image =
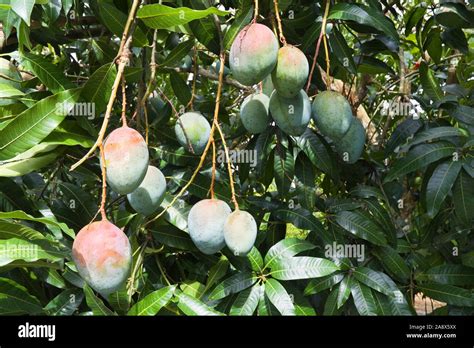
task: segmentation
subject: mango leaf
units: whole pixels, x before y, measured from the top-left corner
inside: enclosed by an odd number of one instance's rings
[[[73,314],[78,308],[81,304],[84,297],[84,293],[79,289],[66,289],[58,295],[51,300],[44,308],[45,312],[49,315],[56,316],[69,316]]]
[[[235,38],[242,29],[248,24],[249,24],[253,17],[254,7],[253,5],[248,6],[244,6],[242,3],[242,8],[240,9],[240,13],[237,15],[232,23],[225,33],[224,38],[224,47],[226,50],[230,48]]]
[[[397,127],[393,132],[385,148],[385,156],[387,156],[394,152],[398,146],[402,145],[410,136],[414,134],[420,129],[423,124],[421,120],[417,119],[410,118],[400,123]]]
[[[223,314],[213,309],[197,299],[182,292],[176,296],[178,300],[178,308],[185,314],[189,316],[191,315],[210,316],[223,315]]]
[[[55,262],[63,260],[66,255],[65,253],[58,250],[48,243],[44,242],[39,242],[35,243],[21,239],[13,238],[5,239],[0,240],[0,266],[3,266],[17,260],[22,260],[28,262],[34,262],[40,260],[46,260],[50,262]]]
[[[351,281],[351,292],[354,302],[356,308],[359,314],[364,316],[373,315],[377,315],[377,306],[374,297],[370,288],[362,284],[357,281]]]
[[[179,44],[169,53],[165,59],[160,65],[170,67],[177,65],[186,55],[190,52],[194,45],[194,39],[190,39],[188,40],[183,42]]]
[[[431,268],[425,272],[420,273],[417,277],[422,280],[426,280],[430,282],[442,284],[452,285],[459,286],[470,286],[474,285],[474,270],[473,268],[455,264],[446,264],[437,266]]]
[[[444,127],[437,127],[425,130],[416,135],[409,143],[408,146],[412,147],[412,146],[437,139],[449,137],[456,137],[465,136],[463,132],[458,128],[448,126]]]
[[[163,307],[170,301],[176,289],[176,285],[172,285],[155,291],[149,294],[140,300],[132,306],[127,315],[141,316],[145,315],[150,316],[156,315],[160,310]]]
[[[437,143],[423,144],[419,145],[410,150],[406,156],[396,161],[393,165],[385,179],[384,182],[388,182],[407,174],[420,169],[445,157],[452,156],[456,149],[451,143],[445,142],[435,142]]]
[[[73,83],[68,80],[65,76],[64,71],[58,66],[53,64],[41,56],[30,53],[23,53],[21,56],[21,62],[27,70],[31,71],[34,75],[38,77],[41,82],[51,91],[55,93],[74,88]]]
[[[427,296],[428,296],[439,301],[445,302],[451,305],[459,306],[464,307],[474,307],[474,297],[470,291],[455,286],[443,284],[431,283],[425,283],[427,284],[417,285],[417,289]]]
[[[170,83],[173,90],[180,103],[185,106],[186,106],[191,99],[192,95],[190,87],[187,84],[180,74],[175,71],[171,71],[170,76]]]
[[[268,251],[264,259],[266,264],[264,268],[271,267],[276,260],[281,259],[285,259],[290,258],[301,252],[313,249],[316,247],[309,242],[298,238],[286,238],[271,247]]]
[[[275,151],[274,164],[275,181],[279,194],[284,197],[288,194],[289,190],[294,178],[294,158],[291,152],[287,149],[282,146],[282,151]]]
[[[453,199],[455,211],[458,218],[467,226],[472,226],[472,222],[474,219],[474,201],[472,197],[474,197],[474,179],[467,174],[465,170],[461,170],[455,183],[453,191]]]
[[[21,285],[10,279],[4,278],[0,278],[0,315],[36,314],[39,314],[43,312],[42,306],[37,298],[28,293],[27,289]]]
[[[213,300],[217,300],[225,297],[233,293],[239,292],[253,285],[257,280],[256,274],[249,272],[239,272],[222,281],[223,282],[216,286],[210,295],[209,298]]]
[[[304,291],[304,295],[311,295],[328,289],[332,287],[340,282],[344,279],[344,273],[336,273],[327,276],[316,279],[311,279]]]
[[[137,13],[137,18],[141,19],[147,26],[156,29],[165,29],[170,27],[182,25],[194,20],[206,17],[209,15],[214,14],[220,16],[224,16],[228,14],[228,12],[219,10],[214,7],[209,7],[205,10],[194,10],[190,8],[184,7],[175,8],[159,4],[153,4],[149,5],[146,5],[140,8]]]
[[[87,101],[93,104],[95,113],[94,117],[98,117],[99,114],[105,111],[112,89],[113,84],[116,76],[116,68],[115,63],[110,63],[102,66],[93,73],[85,84],[81,92],[81,96]]]
[[[74,89],[61,92],[41,100],[28,109],[23,112],[14,119],[4,128],[0,132],[0,160],[12,158],[36,145],[55,129],[63,120],[72,108],[79,96],[80,89]]]
[[[375,28],[377,31],[381,31],[398,41],[398,34],[393,23],[381,13],[369,7],[361,6],[355,4],[341,3],[332,6],[328,19],[332,19],[349,20]]]
[[[92,311],[94,315],[101,316],[112,316],[117,314],[113,312],[112,312],[103,302],[100,298],[95,295],[93,290],[86,284],[85,284],[84,288],[83,288],[86,299],[87,304]]]
[[[342,307],[348,299],[350,297],[351,291],[351,278],[350,276],[346,276],[342,281],[339,286],[338,290],[337,303],[337,307],[338,309]]]
[[[161,225],[155,224],[151,231],[155,240],[159,242],[168,246],[183,250],[191,250],[198,251],[188,234],[180,230],[173,226],[169,225]]]
[[[378,258],[390,274],[396,278],[401,280],[406,281],[410,278],[410,270],[406,264],[404,259],[392,248],[387,246],[373,251],[374,255]]]
[[[435,77],[433,72],[428,66],[425,62],[422,62],[419,67],[420,77],[420,81],[422,85],[424,93],[434,101],[439,101],[444,95],[439,82]]]
[[[355,211],[343,211],[336,214],[335,221],[343,228],[347,231],[356,236],[377,245],[386,245],[387,241],[385,236],[381,228],[377,224],[372,221],[367,219],[367,217]]]
[[[265,293],[270,301],[278,310],[282,315],[287,316],[285,315],[291,316],[296,315],[294,305],[292,300],[285,288],[278,281],[274,279],[268,279],[265,283]]]
[[[321,277],[328,275],[340,269],[331,261],[326,259],[311,257],[292,257],[294,258],[280,259],[272,263],[270,274],[275,278],[281,280],[286,280],[305,279]]]
[[[13,97],[22,96],[24,95],[24,93],[8,84],[2,83],[0,83],[0,98],[9,98]]]
[[[255,284],[254,286],[245,290],[240,292],[237,297],[232,306],[229,314],[239,316],[251,316],[255,311],[258,305],[259,300],[260,296],[260,292],[262,289],[261,285]]]
[[[13,0],[15,1],[11,1],[11,7],[13,11],[25,21],[28,26],[30,25],[30,17],[33,10],[33,8],[35,4],[35,0]]]
[[[307,230],[316,231],[320,231],[324,229],[324,228],[320,222],[309,210],[302,208],[280,208],[274,212],[275,216],[280,220],[291,223],[298,228]]]
[[[98,1],[99,11],[102,21],[105,25],[112,33],[121,38],[125,25],[128,16],[115,7],[115,6],[104,1]],[[145,34],[138,25],[134,30],[132,43],[136,46],[141,47],[148,45],[148,40]]]
[[[377,291],[382,293],[388,296],[393,296],[395,291],[397,290],[393,283],[386,282],[386,276],[382,273],[371,269],[366,267],[358,267],[353,270],[353,273],[352,273],[357,280],[362,283]]]
[[[251,250],[246,256],[247,260],[249,261],[251,269],[254,271],[262,271],[263,269],[263,259],[261,254],[258,249],[254,246]]]
[[[53,162],[61,153],[63,151],[58,151],[56,152],[51,152],[47,154],[23,159],[13,160],[0,165],[0,176],[7,177],[16,177],[24,175],[32,172],[42,168]],[[51,150],[56,147],[57,146],[52,146]]]
[[[329,36],[329,41],[332,49],[337,58],[343,67],[344,66],[350,73],[355,74],[357,73],[357,68],[353,58],[353,51],[348,45],[345,39],[341,33],[335,27]]]
[[[225,259],[222,259],[209,269],[209,274],[204,292],[208,289],[218,281],[226,274],[229,267],[229,261]]]
[[[433,218],[439,211],[443,202],[450,191],[461,169],[462,165],[461,161],[448,161],[442,163],[435,169],[428,182],[426,189],[426,198],[428,215]]]

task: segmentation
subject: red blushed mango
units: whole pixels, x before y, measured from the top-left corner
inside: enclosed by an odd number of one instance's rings
[[[120,229],[108,221],[103,220],[91,223],[80,230],[73,244],[72,252],[72,256],[81,277],[94,289],[105,296],[120,289],[123,285],[129,274],[131,266],[132,260],[131,246],[127,237]]]
[[[109,134],[104,144],[104,154],[106,162],[106,166],[107,182],[114,191],[120,194],[128,194],[135,190],[141,183],[147,172],[149,155],[146,143],[142,136],[134,129],[127,127],[120,127]]]
[[[279,93],[282,96],[286,98],[291,98],[296,96],[303,87],[308,78],[309,70],[309,64],[307,59],[303,52],[294,46],[288,45],[279,49],[276,68],[272,71],[272,80],[274,87]]]
[[[279,45],[277,40],[273,32],[269,28],[261,24],[255,23],[247,26],[237,35],[232,44],[230,51],[229,62],[233,77],[244,85],[253,85],[263,80],[268,75],[269,75],[276,65]]]

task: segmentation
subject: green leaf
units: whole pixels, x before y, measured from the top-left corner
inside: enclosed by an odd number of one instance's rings
[[[297,157],[295,165],[295,179],[296,189],[300,198],[299,200],[302,205],[309,210],[313,210],[316,202],[316,198],[315,179],[317,175],[316,170],[306,155],[302,152],[300,152]]]
[[[179,44],[169,53],[165,59],[160,65],[165,66],[171,67],[176,65],[181,62],[182,59],[190,52],[194,45],[194,39],[190,39],[186,41]]]
[[[384,234],[379,226],[372,221],[367,219],[367,217],[355,211],[343,211],[336,214],[335,221],[343,228],[347,231],[356,236],[377,245],[386,245],[387,241]]]
[[[39,301],[37,298],[29,294],[27,289],[21,285],[10,279],[4,278],[0,278],[0,314],[3,315],[37,314],[44,312]]]
[[[307,241],[301,239],[295,238],[286,238],[271,247],[268,251],[265,257],[265,268],[270,267],[279,259],[285,259],[290,258],[301,252],[313,249],[316,247]]]
[[[74,85],[66,78],[63,70],[58,65],[54,65],[46,59],[38,55],[30,53],[23,53],[21,56],[21,62],[27,70],[31,71],[34,75],[38,77],[41,82],[51,91],[55,93],[74,88]]]
[[[239,15],[235,17],[234,21],[232,23],[225,33],[223,42],[225,50],[229,50],[235,38],[242,29],[248,24],[249,24],[253,17],[254,7],[253,5],[249,6],[242,6]]]
[[[386,276],[382,273],[371,269],[366,267],[358,267],[353,270],[353,274],[356,279],[360,282],[379,292],[380,292],[388,296],[394,296],[394,291],[399,290],[391,283],[386,283]]]
[[[356,308],[359,314],[364,316],[373,315],[377,315],[377,306],[371,290],[370,288],[354,280],[351,284],[351,292],[354,302]]]
[[[458,137],[465,136],[463,132],[458,128],[448,126],[444,127],[437,127],[425,130],[416,135],[409,143],[408,146],[412,146],[417,145],[421,143],[428,142],[436,139],[454,137]]]
[[[474,178],[470,177],[465,170],[461,170],[455,183],[453,191],[453,199],[456,216],[467,226],[472,226],[472,222],[474,219]]]
[[[330,288],[342,281],[344,278],[344,274],[342,273],[335,273],[337,274],[333,274],[317,279],[313,279],[309,282],[304,291],[305,296],[306,295],[310,295],[321,292],[322,291]]]
[[[338,180],[339,176],[334,159],[329,150],[329,148],[322,138],[321,138],[310,129],[308,128],[301,136],[297,138],[298,147],[302,149],[316,168],[318,168],[325,173],[330,175],[331,178]]]
[[[328,19],[350,20],[358,23],[359,24],[367,25],[372,27],[379,31],[383,32],[397,41],[398,41],[398,34],[393,23],[381,13],[371,8],[345,3],[339,3],[331,7],[331,10]]]
[[[115,63],[110,63],[102,66],[93,73],[85,84],[81,92],[81,96],[86,100],[95,106],[95,117],[98,117],[100,113],[105,111],[109,100],[116,75],[116,68]]]
[[[351,291],[351,278],[350,276],[346,276],[342,281],[339,286],[338,290],[337,303],[337,307],[338,309],[342,307],[348,299],[350,297]]]
[[[208,289],[224,276],[226,274],[229,267],[229,261],[225,259],[221,259],[218,263],[211,267],[206,285],[204,292]]]
[[[0,165],[0,176],[7,177],[15,177],[24,175],[30,173],[46,166],[51,163],[59,156],[60,156],[62,151],[56,151],[44,155],[40,155],[23,159],[13,159],[10,161]],[[57,146],[53,146],[49,148],[52,150]]]
[[[114,292],[108,295],[108,296],[107,300],[111,307],[121,315],[127,313],[130,307],[130,301],[127,289],[121,289],[119,290]]]
[[[61,260],[67,255],[53,247],[50,243],[44,242],[39,242],[35,243],[21,239],[12,238],[10,239],[4,239],[0,240],[0,266],[3,266],[17,260],[22,260],[28,262],[32,262],[40,260],[46,260],[52,262],[56,262]]]
[[[29,27],[30,24],[30,17],[33,10],[33,8],[35,4],[35,0],[15,0],[11,1],[11,6],[12,10],[26,22]]]
[[[237,297],[233,304],[229,314],[239,316],[249,316],[253,315],[258,305],[260,294],[262,288],[259,284],[255,284],[254,286],[245,290],[240,292]]]
[[[373,251],[374,255],[378,258],[390,274],[399,279],[406,281],[410,278],[411,271],[406,264],[404,259],[393,249],[387,246]]]
[[[192,95],[190,87],[187,84],[180,74],[175,71],[171,71],[170,76],[170,83],[173,90],[180,103],[185,106],[188,104],[191,99]]]
[[[155,291],[149,294],[140,300],[132,306],[127,315],[140,316],[153,316],[157,314],[160,310],[163,307],[170,301],[176,289],[176,285],[172,285]]]
[[[324,315],[327,316],[336,315],[340,313],[340,310],[338,310],[337,305],[337,298],[339,294],[339,285],[337,285],[330,293],[327,298],[324,307]]]
[[[185,314],[189,316],[192,315],[206,316],[210,316],[223,315],[221,312],[216,311],[199,300],[193,297],[181,292],[176,296],[178,299],[178,308]]]
[[[416,6],[410,11],[406,21],[405,34],[407,37],[412,31],[412,30],[423,17],[426,11],[426,7],[422,6]]]
[[[435,77],[433,72],[424,61],[419,65],[420,79],[423,89],[424,93],[434,101],[439,101],[444,95],[439,82]]]
[[[0,83],[0,98],[9,98],[18,96],[22,96],[25,94],[24,93],[8,84],[2,83]]]
[[[119,10],[115,5],[102,1],[98,2],[99,7],[99,11],[102,21],[109,30],[118,37],[121,38],[123,33],[124,28],[127,21],[127,15]],[[145,34],[139,26],[136,27],[133,33],[133,38],[132,42],[134,46],[142,47],[148,45],[148,40]]]
[[[448,161],[442,163],[435,169],[428,182],[426,189],[426,198],[428,215],[433,218],[439,211],[443,202],[450,191],[461,169],[462,165],[461,161]]]
[[[250,264],[252,270],[257,272],[263,270],[263,259],[261,254],[258,249],[254,246],[251,250],[247,255],[246,257],[248,260]]]
[[[268,279],[265,283],[265,293],[270,301],[278,310],[282,315],[296,315],[294,305],[292,299],[289,295],[284,287],[277,280],[273,279]]]
[[[274,167],[275,181],[278,191],[279,195],[284,197],[288,194],[289,190],[294,178],[294,158],[291,152],[287,149],[282,146],[282,153],[275,151],[274,163]]]
[[[426,280],[430,282],[450,285],[461,286],[474,286],[474,270],[473,268],[460,265],[450,264],[445,264],[437,266],[431,268],[425,272],[420,273],[417,277],[422,280]]]
[[[168,246],[183,250],[191,250],[198,251],[188,234],[180,230],[173,226],[169,225],[158,225],[156,223],[151,231],[155,240]]]
[[[444,142],[435,142],[437,143],[423,144],[419,145],[410,150],[406,156],[396,161],[393,165],[385,179],[384,182],[388,182],[402,176],[420,169],[443,158],[451,156],[456,150],[455,146],[450,143]]]
[[[85,285],[83,289],[88,307],[92,310],[93,314],[99,316],[111,316],[116,315],[115,313],[111,311],[108,307],[106,307],[102,300],[95,295],[93,290],[86,284]]]
[[[320,222],[309,210],[302,208],[280,208],[274,212],[275,216],[280,220],[291,223],[298,228],[313,231],[320,231],[324,229],[324,228]]]
[[[474,297],[472,293],[468,290],[457,287],[451,285],[431,283],[427,283],[422,285],[417,285],[417,289],[427,296],[439,301],[445,302],[451,305],[459,306],[464,307],[474,307]]]
[[[210,299],[215,300],[221,299],[233,293],[239,292],[253,285],[257,280],[256,274],[249,272],[239,272],[226,279],[221,283],[215,287],[209,297]]]
[[[397,147],[404,143],[410,136],[414,134],[420,129],[423,124],[421,120],[417,119],[409,118],[408,119],[399,124],[392,134],[385,148],[384,152],[386,156],[390,155],[393,151],[395,151]]]
[[[194,10],[190,8],[184,7],[175,8],[159,4],[153,4],[149,5],[146,5],[140,8],[137,13],[137,18],[141,19],[147,26],[156,29],[165,29],[171,27],[182,25],[194,20],[206,17],[209,15],[214,14],[220,16],[224,16],[228,14],[228,12],[219,10],[214,7],[209,7],[205,10]]]
[[[65,91],[43,99],[38,102],[28,109],[23,112],[0,131],[0,160],[12,158],[36,145],[55,129],[63,120],[72,108],[79,95],[79,89]]]
[[[279,259],[271,264],[271,270],[270,274],[275,278],[281,280],[286,280],[305,279],[321,277],[328,275],[340,269],[339,267],[331,261],[326,259],[311,257],[292,257],[294,258],[283,259]]]
[[[74,313],[82,303],[84,297],[84,293],[79,289],[66,289],[59,294],[55,297],[46,305],[44,309],[49,315],[56,316],[69,316],[74,314]]]
[[[332,49],[335,55],[343,67],[344,66],[350,73],[355,74],[357,73],[357,68],[353,58],[353,51],[348,45],[345,39],[341,33],[335,27],[329,36],[329,41]]]

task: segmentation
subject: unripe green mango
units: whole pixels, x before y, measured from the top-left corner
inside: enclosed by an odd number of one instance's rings
[[[140,186],[127,196],[128,201],[135,211],[144,215],[151,215],[157,210],[164,198],[166,191],[166,180],[162,172],[157,168],[153,166],[148,166],[147,172]]]
[[[354,117],[353,116],[351,125],[347,133],[339,140],[335,144],[336,149],[341,156],[344,161],[351,164],[356,162],[360,157],[363,152],[366,138],[366,133],[364,128],[360,120]]]
[[[307,59],[303,52],[296,47],[289,45],[279,48],[277,64],[272,73],[272,81],[275,88],[279,93],[282,96],[286,98],[291,98],[297,95],[303,87],[308,78],[309,70],[309,64]]]
[[[272,116],[279,128],[287,134],[297,136],[302,134],[306,129],[311,117],[311,104],[307,95],[302,89],[294,98],[285,98],[279,95],[279,93],[276,89],[272,94],[269,107]]]
[[[323,91],[316,96],[312,105],[312,115],[316,125],[323,135],[327,136],[334,140],[337,140],[343,137],[349,129],[353,118],[350,104],[342,94],[332,91]]]
[[[253,134],[257,134],[262,132],[268,127],[269,121],[269,104],[270,98],[266,95],[262,93],[256,93],[246,97],[243,102],[240,109],[240,118],[245,129],[249,132]]]
[[[200,112],[187,112],[180,116],[175,125],[175,132],[178,142],[188,151],[190,151],[188,141],[192,147],[195,154],[200,154],[204,151],[210,136],[210,132],[211,128],[206,118]]]
[[[245,256],[252,248],[255,242],[257,234],[257,225],[255,220],[252,215],[245,211],[236,210],[228,216],[224,225],[224,236],[226,245],[235,256]]]

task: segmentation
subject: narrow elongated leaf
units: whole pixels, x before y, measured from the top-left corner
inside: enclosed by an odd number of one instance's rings
[[[318,279],[314,279],[310,280],[304,291],[305,296],[306,295],[311,295],[322,291],[328,289],[342,281],[344,278],[344,274],[342,273],[335,273],[337,274],[332,274]]]
[[[14,119],[4,128],[0,132],[0,160],[12,158],[36,145],[54,130],[63,120],[72,108],[79,96],[79,89],[65,91],[43,99],[38,102],[28,109],[23,112]]]
[[[0,315],[37,314],[42,313],[42,308],[38,299],[30,294],[29,294],[27,289],[21,285],[10,279],[4,278],[0,278]]]
[[[110,316],[117,315],[109,309],[103,302],[100,298],[96,296],[91,288],[86,284],[83,289],[86,299],[87,304],[92,311],[94,315],[101,316]]]
[[[225,259],[222,259],[217,263],[210,269],[209,274],[206,285],[206,290],[208,289],[223,277],[226,273],[229,267],[229,261]]]
[[[329,40],[331,47],[337,58],[340,62],[342,66],[344,66],[347,70],[353,74],[357,73],[357,68],[353,58],[353,51],[348,45],[342,34],[335,27],[329,36]]]
[[[328,275],[340,269],[339,267],[331,261],[325,259],[312,257],[292,257],[294,258],[283,259],[279,259],[271,264],[271,275],[275,278],[281,280],[286,280],[305,279],[321,277]]]
[[[450,285],[461,286],[474,286],[474,268],[468,267],[462,265],[448,264],[433,267],[419,275],[420,279],[425,279],[430,282]]]
[[[405,157],[396,161],[384,181],[388,182],[409,173],[420,169],[432,163],[448,156],[452,156],[456,149],[451,143],[443,142],[436,142],[438,143],[421,144],[411,149]]]
[[[178,301],[178,307],[184,314],[189,315],[198,315],[209,316],[224,315],[208,306],[204,303],[197,299],[184,293],[177,294]]]
[[[342,281],[339,286],[337,300],[337,307],[338,309],[342,307],[348,299],[350,297],[351,291],[351,278],[350,276],[346,276]]]
[[[84,293],[79,289],[66,289],[54,298],[46,305],[44,309],[49,315],[56,316],[69,316],[73,314],[78,308],[81,304],[84,297]]]
[[[453,191],[453,199],[455,211],[458,218],[467,226],[472,226],[472,222],[474,219],[474,180],[465,170],[461,170],[455,183]]]
[[[393,249],[387,246],[378,250],[373,251],[374,255],[379,259],[390,274],[398,279],[404,280],[405,281],[409,279],[410,275],[410,270],[406,264],[404,259]]]
[[[0,98],[8,98],[20,96],[24,95],[24,93],[8,84],[2,83],[0,83]]]
[[[233,293],[239,292],[253,285],[257,280],[256,275],[250,272],[240,272],[226,279],[215,288],[210,295],[210,299],[217,300],[225,297]]]
[[[368,316],[369,315],[377,315],[377,306],[371,290],[370,288],[354,280],[351,284],[351,292],[356,308],[360,315]]]
[[[420,75],[420,80],[425,94],[429,97],[434,101],[439,101],[443,96],[443,92],[440,85],[439,81],[435,77],[433,72],[428,66],[425,62],[422,62],[419,67]]]
[[[229,50],[235,38],[242,29],[248,24],[249,24],[252,19],[253,14],[254,10],[254,5],[246,6],[243,5],[238,15],[234,20],[226,32],[224,36],[224,48]]]
[[[48,226],[52,226],[60,228],[62,231],[72,237],[75,235],[73,230],[69,228],[66,224],[58,222],[52,217],[46,217],[36,218],[20,210],[5,212],[0,212],[0,219],[16,219],[32,221],[37,222],[44,224]],[[17,225],[15,226],[22,227],[21,225]],[[1,232],[0,237],[1,239]]]
[[[386,245],[387,241],[380,227],[372,221],[367,219],[364,215],[354,211],[342,211],[337,214],[335,218],[336,222],[347,231],[358,237],[377,245]]]
[[[283,197],[287,195],[294,178],[294,158],[292,154],[288,149],[284,148],[281,154],[279,151],[275,151],[274,164],[275,182],[277,186],[278,192]]]
[[[155,225],[152,230],[151,229],[154,238],[161,243],[178,249],[187,250],[192,250],[196,251],[197,249],[188,234],[178,229],[173,226],[167,225]]]
[[[253,271],[259,271],[263,270],[263,259],[261,254],[257,248],[253,247],[246,257],[248,260]]]
[[[144,315],[148,316],[152,316],[157,314],[160,310],[163,307],[170,301],[176,289],[176,285],[172,285],[155,291],[149,294],[140,300],[136,303],[132,307],[127,314],[129,315],[140,316]]]
[[[437,139],[448,137],[452,137],[465,136],[458,128],[446,126],[447,127],[437,127],[426,130],[416,135],[414,139],[410,141],[409,146],[413,146],[421,143]]]
[[[274,212],[275,216],[280,220],[291,223],[298,228],[313,231],[320,231],[324,229],[324,228],[317,218],[308,210],[303,208],[280,208]]]
[[[422,292],[427,296],[440,301],[445,302],[452,305],[464,307],[474,307],[474,295],[468,290],[463,289],[455,286],[443,284],[429,283],[417,286],[418,290]]]
[[[428,182],[426,189],[426,194],[427,210],[430,217],[434,217],[438,212],[443,202],[450,191],[461,169],[462,165],[461,161],[448,161],[442,163],[435,169]]]
[[[286,238],[271,247],[268,251],[265,257],[265,268],[272,265],[277,259],[283,259],[290,258],[301,252],[313,249],[316,247],[309,242],[301,239],[295,238]]]
[[[90,77],[82,89],[81,96],[90,103],[94,103],[95,110],[95,117],[98,117],[99,114],[105,111],[112,89],[113,84],[116,76],[116,67],[114,62],[109,64],[106,64],[97,69]]]
[[[384,153],[385,153],[385,156],[388,156],[407,140],[407,138],[414,134],[420,129],[423,124],[419,119],[408,118],[408,119],[399,124],[392,134],[386,145]]]
[[[182,105],[187,105],[190,100],[192,96],[192,94],[190,88],[180,74],[173,70],[170,74],[170,80],[171,86],[176,96]]]
[[[324,315],[329,315],[327,316],[336,315],[340,313],[340,311],[337,307],[337,299],[339,292],[339,285],[337,285],[330,293],[326,300],[326,302],[324,306]]]
[[[285,288],[278,281],[274,279],[268,279],[265,283],[265,293],[270,301],[278,310],[282,315],[286,315],[291,316],[296,315],[294,305],[292,300]]]
[[[194,20],[206,17],[209,15],[214,14],[220,16],[224,16],[228,14],[228,12],[219,10],[214,7],[209,7],[205,10],[194,10],[190,8],[184,7],[175,8],[159,4],[153,4],[149,5],[146,5],[140,8],[137,13],[137,18],[141,19],[147,26],[156,29],[165,29],[170,27],[182,25]]]
[[[13,261],[22,260],[28,262],[32,262],[40,260],[46,260],[50,262],[56,262],[61,260],[67,255],[64,253],[59,251],[48,243],[34,243],[22,239],[12,238],[10,239],[4,239],[0,240],[0,266],[6,265]]]
[[[11,7],[13,11],[25,21],[28,26],[30,25],[30,17],[33,10],[33,8],[35,4],[35,0],[13,0],[15,1],[11,1]]]
[[[392,284],[385,281],[386,278],[379,272],[378,272],[366,267],[358,267],[353,270],[353,274],[356,279],[360,282],[377,291],[385,294],[388,296],[394,296],[393,292],[398,288],[394,288]]]
[[[29,53],[23,53],[21,57],[21,61],[27,70],[31,71],[34,75],[38,77],[43,84],[50,90],[54,93],[60,92],[69,89],[73,88],[74,86],[65,76],[64,71],[44,58],[40,56]]]
[[[250,288],[240,292],[234,302],[230,311],[230,315],[249,316],[253,315],[258,305],[259,300],[262,289],[260,285],[256,284]]]
[[[333,6],[332,6],[330,14],[328,18],[333,19],[349,20],[375,28],[377,31],[381,31],[390,36],[398,42],[398,34],[393,23],[381,13],[369,7],[363,7],[355,4],[339,3]]]
[[[167,66],[172,67],[170,66],[174,66],[177,64],[190,52],[194,45],[194,39],[191,39],[186,41],[179,44],[171,51],[165,59],[160,65]]]

